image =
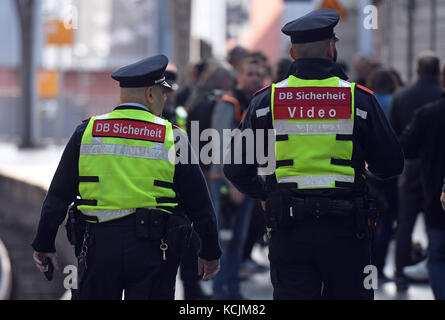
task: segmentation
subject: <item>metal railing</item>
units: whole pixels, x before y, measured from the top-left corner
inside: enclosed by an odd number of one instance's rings
[[[12,280],[12,275],[10,259],[6,248],[3,242],[0,239],[0,300],[9,300],[11,294]]]

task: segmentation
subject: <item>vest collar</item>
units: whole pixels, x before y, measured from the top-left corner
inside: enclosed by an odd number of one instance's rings
[[[114,110],[130,109],[134,109],[147,111],[151,113],[152,113],[147,107],[143,105],[138,103],[134,103],[130,102],[131,103],[124,103],[117,106]]]

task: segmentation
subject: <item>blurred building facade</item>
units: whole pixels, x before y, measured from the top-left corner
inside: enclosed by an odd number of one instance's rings
[[[61,142],[70,136],[74,128],[84,118],[94,114],[107,112],[111,107],[119,102],[118,84],[110,78],[110,73],[121,66],[161,52],[171,57],[173,48],[170,40],[171,26],[169,19],[169,3],[162,0],[141,1],[135,0],[124,1],[118,0],[35,0],[38,4],[35,9],[36,21],[35,27],[36,39],[34,52],[37,76],[35,104],[33,112],[33,133],[37,141],[54,140]],[[3,41],[3,45],[0,51],[0,115],[0,137],[4,139],[14,139],[19,136],[20,100],[20,78],[19,74],[20,54],[20,33],[14,0],[5,0],[0,2],[0,35]],[[57,46],[48,43],[46,37],[46,23],[50,20],[60,20],[73,29],[74,40],[71,45]],[[40,93],[42,71],[56,72],[56,95],[43,97]]]
[[[412,81],[416,79],[415,60],[416,56],[421,52],[427,50],[435,51],[441,59],[441,63],[445,63],[445,41],[443,41],[445,30],[445,1],[437,0],[395,0],[391,1],[383,0],[377,3],[379,18],[379,27],[376,31],[373,54],[374,58],[394,67],[400,71],[405,81]]]
[[[93,114],[106,112],[118,102],[119,87],[109,76],[112,71],[121,66],[157,53],[166,54],[178,67],[180,74],[188,63],[212,56],[223,60],[229,50],[236,45],[264,52],[272,65],[282,56],[288,56],[289,39],[279,31],[284,24],[322,5],[329,6],[335,5],[342,9],[342,17],[336,31],[340,39],[338,47],[340,61],[351,62],[356,52],[360,52],[400,71],[404,80],[413,79],[415,58],[418,53],[426,49],[436,50],[445,62],[445,42],[439,40],[445,29],[445,1],[431,0],[206,0],[34,0],[39,4],[37,8],[35,56],[37,73],[41,70],[57,70],[58,93],[52,97],[43,97],[38,95],[40,82],[36,83],[36,102],[34,108],[34,133],[37,140],[68,138],[75,127],[81,120]],[[0,57],[0,138],[12,139],[18,135],[20,86],[18,67],[20,63],[20,32],[13,0],[2,0],[0,4],[0,35],[3,42]],[[47,44],[45,23],[51,19],[66,20],[74,29],[74,40],[71,46],[57,47]],[[363,24],[367,15],[363,10],[369,5],[375,5],[378,10],[377,29],[366,29]],[[355,77],[350,67],[350,76]]]

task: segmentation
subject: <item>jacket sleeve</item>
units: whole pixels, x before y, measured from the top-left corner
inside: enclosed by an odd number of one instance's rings
[[[246,116],[240,124],[238,128],[242,133],[246,130],[251,130],[254,138],[254,142],[250,144],[246,143],[236,143],[235,137],[232,137],[230,144],[230,149],[232,157],[238,153],[242,153],[242,160],[241,164],[237,164],[232,158],[230,163],[224,163],[224,173],[227,179],[231,181],[236,188],[243,193],[251,197],[264,200],[267,195],[265,188],[265,182],[258,174],[258,170],[259,166],[258,159],[263,159],[268,162],[265,164],[276,163],[270,160],[271,155],[274,161],[274,154],[270,155],[268,146],[269,142],[268,135],[268,131],[271,122],[270,111],[270,107],[268,103],[264,104],[267,99],[264,93],[258,96],[253,99],[250,104],[247,111]],[[257,113],[257,109],[262,109],[264,112]],[[254,159],[249,162],[249,157]],[[261,114],[261,117],[257,117],[257,114]],[[248,153],[254,153],[249,155]]]
[[[383,179],[397,175],[402,172],[404,164],[404,157],[402,149],[395,133],[385,116],[375,97],[357,90],[356,92],[357,100],[356,106],[366,109],[367,114],[366,119],[357,118],[359,122],[367,122],[363,124],[365,135],[363,138],[364,142],[364,159],[368,164],[368,169],[376,176]]]
[[[86,122],[77,128],[66,146],[49,188],[47,195],[42,206],[41,215],[36,235],[32,245],[35,250],[41,252],[56,252],[55,240],[59,226],[64,220],[66,215],[68,206],[75,200],[78,193],[78,162],[81,138],[86,126]]]
[[[400,102],[399,103],[399,99],[398,94],[394,95],[390,105],[389,112],[389,120],[392,127],[397,136],[401,136],[400,135],[403,129],[400,120],[400,116],[398,115]]]
[[[200,257],[207,260],[215,260],[221,256],[221,249],[219,245],[216,217],[214,208],[204,176],[201,170],[196,157],[185,134],[180,129],[176,129],[177,139],[177,143],[181,143],[181,147],[185,148],[182,152],[187,150],[188,155],[186,163],[179,162],[175,167],[174,183],[175,189],[187,216],[193,221],[195,230],[196,230],[201,240],[201,248],[199,254]]]

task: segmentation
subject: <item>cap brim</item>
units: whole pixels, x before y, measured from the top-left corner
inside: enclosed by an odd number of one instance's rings
[[[171,90],[173,90],[172,86],[166,81],[164,79],[164,81],[158,84],[159,85],[160,85]]]
[[[173,91],[177,91],[178,89],[178,85],[174,82],[176,81],[172,80],[166,79],[168,80],[165,80],[171,87]]]

